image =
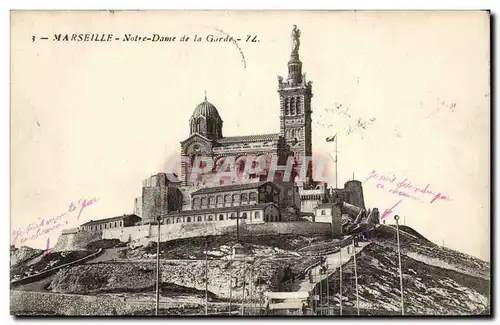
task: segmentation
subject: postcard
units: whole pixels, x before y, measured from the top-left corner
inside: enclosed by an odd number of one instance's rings
[[[249,317],[434,316],[491,315],[490,214],[490,13],[486,11],[11,11],[10,85],[11,143],[10,292],[12,316],[204,316]]]

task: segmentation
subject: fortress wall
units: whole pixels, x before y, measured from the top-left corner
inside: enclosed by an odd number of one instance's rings
[[[63,234],[60,235],[55,246],[54,245],[53,251],[58,251],[81,250],[85,250],[87,245],[92,242],[102,239],[102,231],[82,231],[82,232]]]
[[[300,235],[317,234],[332,234],[332,227],[330,223],[304,222],[273,222],[275,223],[254,224],[250,225],[246,225],[246,227],[242,228],[242,234],[262,235],[267,234],[296,234]]]
[[[118,239],[123,242],[126,242],[148,237],[150,236],[150,230],[149,232],[150,226],[148,225],[144,225],[140,226],[125,227],[119,228],[106,229],[102,231],[103,234],[102,239]]]
[[[91,232],[83,231],[76,234],[61,235],[56,246],[56,250],[83,250],[90,243],[102,239],[118,239],[124,243],[141,239],[148,238],[155,242],[158,234],[158,228],[154,225],[143,225],[140,226],[117,228]],[[237,231],[235,220],[228,220],[224,221],[195,223],[181,223],[161,226],[161,241],[165,241],[183,238],[189,238],[205,236],[213,236],[229,234],[236,236]],[[240,234],[245,235],[286,234],[332,234],[332,227],[331,223],[321,223],[299,222],[273,222],[258,224],[240,224]]]

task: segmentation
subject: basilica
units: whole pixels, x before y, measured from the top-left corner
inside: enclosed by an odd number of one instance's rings
[[[317,205],[327,202],[329,195],[327,184],[315,182],[312,178],[312,164],[306,158],[312,156],[312,82],[306,80],[299,54],[301,32],[295,25],[292,32],[292,48],[288,62],[288,74],[286,78],[279,76],[277,88],[280,103],[274,109],[279,110],[279,128],[276,133],[232,136],[225,136],[223,130],[223,120],[216,107],[206,99],[195,108],[189,122],[189,136],[179,144],[182,158],[181,171],[174,181],[164,173],[154,175],[143,181],[142,196],[136,199],[134,213],[142,218],[142,223],[153,223],[158,217],[162,218],[164,224],[183,222],[218,222],[241,217],[252,223],[290,221],[301,221],[304,212],[312,213]],[[240,177],[225,177],[213,182],[214,175],[229,161],[234,163],[240,176],[249,157],[266,161],[265,168],[250,174],[248,178]],[[280,168],[269,177],[270,167],[273,163],[279,166],[283,166],[292,161],[293,165],[289,178],[284,177],[284,168]],[[194,173],[201,168],[199,157],[210,160],[212,170],[208,173]],[[344,190],[335,190],[341,194]]]

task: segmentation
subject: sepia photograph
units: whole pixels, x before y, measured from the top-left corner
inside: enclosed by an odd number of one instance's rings
[[[10,314],[16,316],[274,317],[459,316],[491,316],[490,93],[490,11],[481,11],[51,11],[14,10],[10,12]]]

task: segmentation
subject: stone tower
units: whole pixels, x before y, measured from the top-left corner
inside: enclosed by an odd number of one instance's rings
[[[312,182],[312,164],[304,157],[311,157],[312,153],[312,120],[311,115],[312,81],[306,81],[305,74],[302,74],[302,63],[299,58],[300,36],[300,31],[295,25],[292,34],[292,46],[291,55],[288,64],[288,76],[286,81],[283,81],[283,77],[278,76],[278,90],[280,101],[280,135],[284,137],[292,152],[296,161],[297,169],[300,173],[298,181],[303,183],[305,187]],[[302,172],[304,163],[308,163],[306,173]]]

